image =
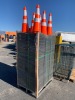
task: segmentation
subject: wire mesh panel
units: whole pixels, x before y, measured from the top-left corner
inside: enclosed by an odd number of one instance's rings
[[[39,76],[39,91],[48,83],[53,76],[53,71],[54,57],[54,52],[55,48],[54,50],[55,44],[55,37],[53,36],[49,37],[45,37],[45,36],[40,34],[39,47],[39,72],[38,70]]]
[[[18,78],[17,76],[18,83],[17,81],[18,85],[19,85],[26,88],[27,89],[31,90],[31,91],[35,92],[35,35],[31,34],[18,33],[17,36],[17,71],[18,73],[17,74]]]
[[[74,66],[75,60],[75,44],[58,44],[60,45],[56,45],[55,50],[55,55],[54,68],[54,75],[66,78],[68,79],[70,75],[72,69],[75,65]]]

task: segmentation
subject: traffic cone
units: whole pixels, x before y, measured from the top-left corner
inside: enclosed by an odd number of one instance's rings
[[[24,10],[23,20],[22,27],[22,32],[28,32],[28,20],[26,7],[25,6],[23,10]]]
[[[31,32],[33,32],[34,24],[35,17],[35,13],[33,13],[31,24]]]
[[[43,11],[43,16],[41,24],[41,31],[42,33],[47,35],[47,30],[46,17],[46,11]]]
[[[36,11],[35,18],[33,31],[34,33],[39,32],[41,32],[41,28],[40,17],[40,6],[38,4],[36,7]]]
[[[48,35],[52,35],[52,14],[50,12],[49,17],[47,30]]]

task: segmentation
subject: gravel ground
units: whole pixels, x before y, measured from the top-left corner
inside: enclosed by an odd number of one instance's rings
[[[35,98],[32,96],[31,96],[28,94],[22,89],[17,88],[17,77],[15,64],[16,62],[15,55],[16,53],[14,48],[16,47],[12,44],[14,43],[0,43],[0,100],[36,100],[36,98]],[[43,92],[37,100],[75,100],[75,83],[68,82],[64,80],[63,82],[61,81],[60,81],[53,79],[53,80],[45,90],[44,92],[43,90]]]

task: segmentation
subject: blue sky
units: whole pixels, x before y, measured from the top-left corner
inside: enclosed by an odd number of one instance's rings
[[[44,9],[45,10],[46,10],[47,15],[47,19],[48,21],[48,16],[50,12],[52,12],[53,18],[53,31],[64,31],[75,32],[75,0],[0,0],[0,30],[7,31],[14,31],[19,30],[17,31],[21,30],[22,19],[23,13],[23,7],[25,6],[27,7],[28,17],[28,21],[29,25],[31,25],[32,15],[32,13],[36,11],[36,4],[40,4],[41,10],[41,15]]]

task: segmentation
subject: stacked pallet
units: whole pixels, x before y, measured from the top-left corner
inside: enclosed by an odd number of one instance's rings
[[[40,93],[40,92],[51,80],[53,76],[53,70],[54,58],[54,54],[55,40],[55,36],[47,36],[39,33],[37,34],[33,34],[27,33],[27,34],[22,33],[18,33],[17,36],[17,82],[18,86],[20,86],[26,88],[26,89],[32,91],[30,92],[35,93],[35,96],[38,97]]]
[[[75,61],[75,44],[58,44],[57,46],[56,44],[55,55],[55,60],[54,71],[54,75],[56,76],[60,76],[58,77],[62,78],[60,77],[65,78],[69,80],[71,71],[72,71],[73,68],[74,70],[75,63],[74,65]],[[60,50],[58,53],[58,49],[60,46]],[[59,54],[59,55],[58,56],[58,54]]]

